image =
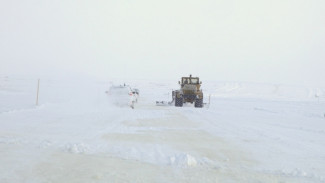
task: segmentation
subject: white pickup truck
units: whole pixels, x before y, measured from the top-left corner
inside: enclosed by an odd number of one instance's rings
[[[126,84],[122,85],[114,85],[110,87],[109,91],[105,92],[110,96],[110,99],[114,105],[121,107],[126,106],[130,106],[133,110],[134,108],[135,103],[137,103],[139,94],[139,90],[137,89],[130,89],[132,88],[128,85],[124,85]]]

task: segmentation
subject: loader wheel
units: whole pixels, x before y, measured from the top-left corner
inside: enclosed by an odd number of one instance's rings
[[[175,102],[175,106],[178,107],[182,107],[183,105],[183,98],[182,97],[178,98],[176,95]]]
[[[203,106],[203,98],[201,99],[195,99],[195,106],[194,104],[195,108],[202,108]]]

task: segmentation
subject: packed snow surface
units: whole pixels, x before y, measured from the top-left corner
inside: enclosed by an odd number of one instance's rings
[[[188,104],[181,108],[170,106],[155,106],[155,100],[171,100],[171,91],[178,88],[177,81],[149,81],[145,80],[123,81],[112,80],[103,82],[84,79],[75,80],[67,79],[41,78],[39,100],[39,106],[35,105],[36,100],[37,78],[0,76],[0,183],[32,183],[55,182],[59,183],[84,182],[178,182],[299,182],[303,183],[316,182],[325,182],[325,104],[324,89],[281,85],[251,83],[203,81],[203,89],[206,103],[210,94],[211,106],[200,109],[194,108],[193,104]],[[105,94],[112,82],[119,84],[127,82],[141,91],[137,104],[134,109],[112,104],[112,96]]]

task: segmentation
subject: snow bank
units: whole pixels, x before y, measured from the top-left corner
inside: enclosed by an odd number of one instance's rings
[[[240,98],[258,98],[262,99],[293,100],[311,100],[320,99],[325,100],[325,90],[320,88],[310,88],[299,86],[294,86],[275,84],[246,83],[244,82],[214,82],[206,84],[202,88],[208,93],[215,97]]]
[[[192,156],[188,154],[181,154],[174,156],[170,157],[171,165],[175,166],[186,167],[193,167],[197,166],[197,160]]]

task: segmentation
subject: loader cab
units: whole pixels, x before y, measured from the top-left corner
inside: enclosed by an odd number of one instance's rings
[[[201,84],[198,77],[193,77],[189,76],[191,77],[182,77],[182,79],[180,83],[180,84],[184,85],[185,84],[189,84],[194,85]]]

